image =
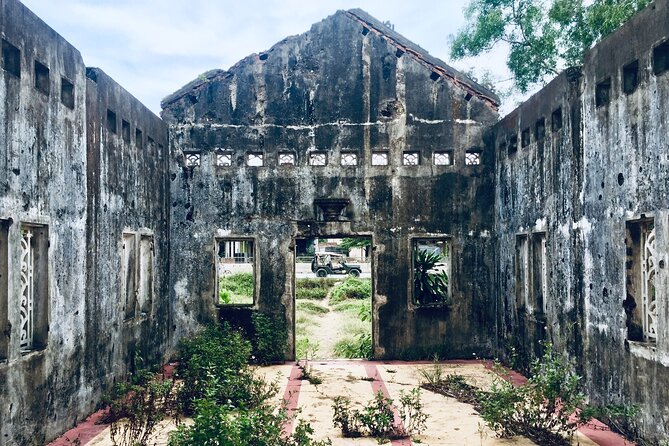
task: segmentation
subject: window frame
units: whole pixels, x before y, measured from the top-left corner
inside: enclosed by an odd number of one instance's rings
[[[227,235],[225,236],[214,236],[213,251],[212,249],[214,270],[213,271],[214,283],[214,293],[212,297],[216,308],[257,308],[260,288],[260,267],[258,238],[255,236],[243,236]],[[225,241],[230,242],[248,241],[252,242],[253,261],[251,262],[253,270],[254,286],[252,299],[252,303],[232,303],[226,304],[220,302],[220,282],[221,274],[219,270],[219,254],[220,244]]]
[[[409,309],[414,310],[426,308],[441,308],[448,307],[452,304],[454,283],[452,279],[453,273],[453,261],[454,257],[453,253],[454,239],[453,235],[442,233],[419,233],[408,236],[408,255],[409,277],[407,288]],[[447,257],[448,258],[446,272],[448,279],[448,294],[444,301],[427,303],[422,304],[417,301],[415,293],[415,278],[414,255],[416,243],[422,240],[428,241],[432,240],[445,241],[448,250]]]

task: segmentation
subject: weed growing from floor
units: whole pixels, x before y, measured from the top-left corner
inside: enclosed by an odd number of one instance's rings
[[[334,416],[333,421],[335,427],[341,429],[343,436],[349,438],[368,436],[383,440],[403,438],[419,434],[425,430],[427,415],[423,411],[423,407],[420,398],[420,389],[416,388],[408,392],[400,391],[399,406],[398,410],[401,423],[394,422],[393,400],[386,397],[379,391],[372,400],[368,402],[362,410],[352,408],[350,399],[342,396],[335,397],[333,401]]]

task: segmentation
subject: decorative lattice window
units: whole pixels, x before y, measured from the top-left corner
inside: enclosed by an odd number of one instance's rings
[[[656,342],[658,337],[658,311],[656,295],[656,278],[659,258],[656,248],[655,226],[653,218],[627,222],[625,239],[627,256],[626,263],[626,298],[623,304],[627,317],[628,339],[636,341]]]
[[[433,164],[436,165],[452,165],[453,161],[452,152],[448,151],[439,151],[441,152],[437,152],[433,153]]]
[[[191,152],[189,153],[185,153],[185,159],[187,168],[188,167],[197,167],[201,165],[201,153]]]
[[[327,163],[327,155],[323,152],[314,152],[309,155],[309,164],[312,166],[325,166]]]
[[[404,152],[403,155],[403,165],[408,166],[415,166],[419,165],[420,161],[420,156],[419,152],[412,151],[410,152]]]
[[[296,157],[294,153],[290,152],[280,152],[279,155],[279,165],[293,165],[293,167],[296,163]]]
[[[228,152],[218,152],[216,156],[216,165],[220,167],[224,167],[231,166],[232,164],[232,153]]]
[[[48,333],[48,248],[49,244],[48,235],[48,230],[47,226],[22,225],[21,230],[20,253],[20,275],[21,292],[19,306],[19,328],[20,348],[23,353],[45,347]]]
[[[468,165],[480,165],[481,163],[482,153],[479,151],[467,151],[465,155],[465,164]]]
[[[344,166],[356,166],[358,163],[358,157],[357,153],[355,153],[345,152],[341,154],[341,165]]]
[[[389,154],[386,150],[381,152],[373,152],[371,162],[372,166],[387,166],[389,163]]]
[[[254,167],[260,167],[264,165],[264,154],[259,152],[251,152],[247,154],[247,166]]]

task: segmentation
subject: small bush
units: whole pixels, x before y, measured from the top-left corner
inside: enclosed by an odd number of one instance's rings
[[[334,414],[333,420],[334,426],[340,429],[344,437],[352,438],[364,436],[371,436],[382,440],[404,438],[420,433],[425,430],[427,417],[424,413],[422,404],[420,400],[420,389],[416,388],[408,392],[400,391],[400,406],[398,410],[402,424],[397,426],[394,422],[393,401],[378,391],[373,400],[369,401],[361,411],[352,408],[350,400],[345,397],[335,397],[333,406]]]
[[[331,292],[330,303],[333,304],[349,299],[367,299],[371,298],[371,280],[367,279],[347,278],[345,281],[337,285]]]
[[[254,358],[256,363],[264,365],[279,362],[284,360],[287,335],[287,328],[282,316],[278,317],[257,312],[252,315],[252,319],[255,335],[253,340],[254,354]]]
[[[296,299],[311,300],[321,300],[327,297],[328,290],[323,288],[299,288],[299,286],[296,290]]]
[[[208,394],[219,403],[233,405],[237,407],[256,406],[276,390],[253,375],[253,371],[247,366],[251,353],[251,344],[243,338],[241,334],[226,325],[222,327],[210,326],[195,336],[182,341],[179,346],[177,376],[184,381],[179,394],[179,401],[183,412],[187,414],[193,413],[195,401],[203,398]]]
[[[306,278],[302,279],[296,279],[296,289],[323,289],[327,291],[331,288],[337,283],[338,279],[318,278]]]

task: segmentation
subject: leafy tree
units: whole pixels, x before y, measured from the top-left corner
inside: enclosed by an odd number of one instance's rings
[[[593,2],[584,0],[471,0],[465,11],[468,24],[453,37],[450,56],[456,60],[488,52],[499,43],[506,43],[509,48],[507,65],[514,76],[514,83],[521,92],[526,92],[531,86],[547,77],[556,75],[562,68],[581,64],[586,51],[605,36],[609,34],[631,18],[635,13],[649,4],[651,0],[597,0]]]
[[[371,245],[371,239],[367,238],[343,238],[340,244],[342,251],[348,254],[352,248],[359,247],[364,248]]]

